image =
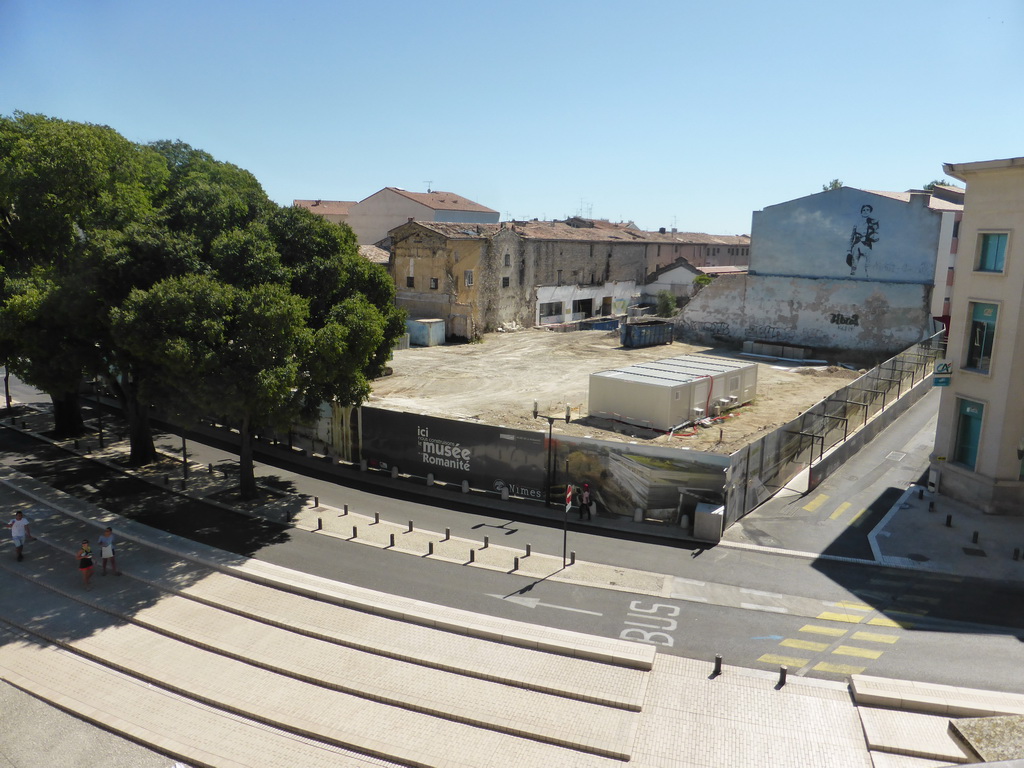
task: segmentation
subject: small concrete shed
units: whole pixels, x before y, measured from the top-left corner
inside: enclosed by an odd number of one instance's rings
[[[701,355],[685,355],[661,360],[639,363],[621,368],[590,374],[588,411],[591,415],[664,431],[708,417],[714,417],[727,410],[751,402],[756,395],[757,364]]]

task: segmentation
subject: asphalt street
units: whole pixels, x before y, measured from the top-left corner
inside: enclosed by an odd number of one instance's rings
[[[928,604],[927,615],[888,630],[899,639],[874,658],[857,661],[872,674],[1012,690],[1024,688],[1024,672],[1017,663],[1024,605],[1021,591],[999,582],[949,579],[823,558],[799,558],[721,546],[708,548],[686,542],[644,540],[572,526],[568,545],[583,559],[668,574],[680,581],[672,596],[652,596],[528,578],[395,553],[248,517],[175,494],[6,429],[0,432],[2,460],[20,471],[121,514],[232,551],[363,586],[469,610],[597,634],[652,642],[666,652],[710,660],[718,652],[734,663],[755,668],[772,668],[774,647],[795,636],[829,604],[855,601],[869,606],[879,616]],[[890,502],[892,491],[919,477],[927,457],[927,431],[935,416],[926,398],[817,491],[846,497],[866,511],[850,525],[811,511],[801,495],[779,496],[742,522],[742,532],[760,541],[851,558],[861,557],[872,521]],[[311,495],[339,508],[345,504],[396,522],[415,520],[415,526],[515,546],[556,554],[562,547],[561,521],[490,515],[457,499],[448,505],[421,502],[407,485],[392,495],[365,485],[354,472],[348,485],[307,477],[287,468],[261,464],[258,471],[263,481]],[[231,455],[189,440],[189,458],[204,465],[232,466]],[[814,653],[827,653],[829,644],[803,642],[801,673],[835,679],[844,673],[814,671]],[[751,595],[767,593],[787,602],[787,615],[750,609]],[[181,438],[165,433],[158,440],[167,450],[180,450]],[[699,594],[687,594],[693,583],[704,584]]]

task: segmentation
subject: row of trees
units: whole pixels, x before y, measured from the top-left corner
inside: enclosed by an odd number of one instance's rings
[[[404,316],[394,305],[394,284],[384,269],[360,257],[353,232],[301,209],[274,205],[251,173],[180,142],[133,143],[110,128],[17,112],[0,118],[0,357],[11,372],[52,396],[58,436],[76,436],[84,430],[77,396],[83,382],[97,376],[119,398],[129,422],[132,465],[145,465],[157,457],[148,418],[153,406],[184,421],[210,415],[237,426],[242,437],[241,490],[245,497],[256,496],[250,437],[264,427],[284,428],[315,413],[324,400],[357,405],[369,395],[369,380],[382,373],[396,338],[404,331]]]

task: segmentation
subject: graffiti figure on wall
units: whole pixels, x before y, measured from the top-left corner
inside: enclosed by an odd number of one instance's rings
[[[863,219],[863,231],[855,224],[850,239],[850,243],[846,257],[846,262],[850,269],[850,274],[855,275],[862,261],[864,273],[866,277],[868,264],[867,258],[878,239],[878,232],[879,224],[878,220],[872,217],[873,207],[867,203],[861,207],[860,214]]]

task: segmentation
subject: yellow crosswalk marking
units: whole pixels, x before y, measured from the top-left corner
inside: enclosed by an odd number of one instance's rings
[[[816,617],[817,619],[850,623],[858,623],[865,617],[855,614],[843,614],[832,612],[824,612]]]
[[[827,672],[843,675],[850,675],[863,673],[866,667],[857,667],[845,665],[839,665],[822,662],[817,664],[812,668],[816,671]]]
[[[835,603],[836,607],[862,611],[866,612],[872,610],[870,606],[861,603],[847,602],[844,601]]]
[[[914,622],[902,621],[898,622],[887,617],[877,617],[868,621],[867,624],[877,626],[909,629],[915,626]]]
[[[880,657],[882,651],[843,645],[838,647],[832,651],[833,654],[853,656],[865,658],[876,659]]]
[[[840,504],[836,509],[829,517],[830,520],[835,520],[839,518],[852,504],[849,502],[845,502]]]
[[[824,626],[816,625],[806,625],[799,630],[803,632],[837,637],[843,635],[848,631],[847,629]]]
[[[765,654],[758,659],[759,662],[776,665],[784,665],[793,668],[799,668],[805,666],[809,661],[809,659],[804,659],[771,654]]]
[[[786,639],[780,642],[780,646],[796,648],[819,652],[823,651],[828,647],[827,643],[816,642],[796,639]]]
[[[803,507],[804,510],[813,512],[825,502],[829,497],[828,495],[822,494],[814,499]]]
[[[893,644],[897,642],[899,638],[897,635],[874,633],[861,631],[857,631],[852,636],[855,640]]]

